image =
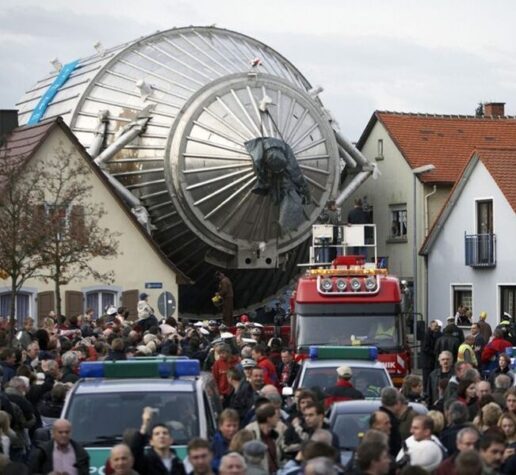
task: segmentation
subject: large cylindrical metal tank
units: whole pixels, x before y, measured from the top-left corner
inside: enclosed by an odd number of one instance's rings
[[[236,309],[245,309],[262,302],[285,287],[297,274],[297,264],[306,254],[311,227],[329,198],[337,195],[339,174],[339,148],[329,115],[305,78],[289,61],[268,46],[242,34],[214,27],[187,27],[168,30],[107,50],[97,45],[97,54],[70,64],[68,73],[63,77],[64,68],[40,81],[18,103],[20,124],[61,115],[86,149],[105,150],[128,125],[150,104],[150,117],[143,132],[108,159],[104,165],[109,173],[125,186],[147,208],[153,228],[152,236],[170,260],[195,282],[194,287],[182,289],[180,311],[191,313],[215,313],[210,299],[214,290],[214,270],[223,269],[233,282]],[[312,202],[304,207],[304,223],[295,230],[283,233],[278,224],[278,208],[268,196],[260,196],[251,192],[256,180],[253,163],[244,146],[245,141],[261,136],[281,138],[290,145],[310,189]],[[269,114],[260,114],[260,105],[265,103]]]

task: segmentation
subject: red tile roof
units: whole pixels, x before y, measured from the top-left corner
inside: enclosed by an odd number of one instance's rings
[[[516,213],[516,147],[479,147],[472,152],[463,170],[455,183],[424,241],[419,250],[419,255],[427,255],[435,242],[437,236],[442,228],[475,167],[476,167],[479,161],[483,163],[501,191],[511,206]]]
[[[475,148],[482,147],[505,147],[516,146],[516,117],[485,117],[418,114],[381,111],[376,111],[373,115],[357,144],[358,148],[362,147],[373,127],[378,120],[383,124],[389,135],[405,158],[412,169],[427,164],[435,164],[436,170],[420,176],[421,181],[429,183],[453,183],[457,180]]]
[[[16,128],[4,137],[0,146],[0,166],[6,168],[17,170],[24,166],[44,142],[50,132],[57,124],[57,119],[51,119],[32,126],[24,126]],[[0,190],[5,183],[5,176],[0,175]]]
[[[516,148],[480,148],[476,150],[480,160],[484,164],[513,209],[516,213]]]

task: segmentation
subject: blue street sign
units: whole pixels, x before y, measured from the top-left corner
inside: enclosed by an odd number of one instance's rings
[[[163,283],[161,282],[146,282],[145,284],[145,288],[148,289],[162,289],[163,287]]]

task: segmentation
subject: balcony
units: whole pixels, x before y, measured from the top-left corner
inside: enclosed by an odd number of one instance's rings
[[[496,266],[496,234],[481,234],[469,235],[465,234],[465,265],[477,268],[487,268]]]

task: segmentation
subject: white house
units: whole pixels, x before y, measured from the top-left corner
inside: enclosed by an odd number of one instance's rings
[[[344,220],[355,198],[362,198],[370,208],[373,222],[377,227],[378,256],[387,257],[390,272],[412,284],[416,273],[417,310],[425,316],[428,312],[428,301],[425,294],[426,284],[425,260],[418,255],[418,250],[475,148],[481,146],[516,146],[516,118],[504,116],[504,106],[500,103],[484,104],[484,117],[375,111],[356,145],[366,157],[375,161],[381,174],[377,180],[370,179],[349,199],[342,213]]]
[[[464,304],[471,308],[475,322],[481,310],[488,313],[488,321],[494,328],[505,311],[515,316],[516,306],[516,257],[514,241],[516,236],[516,148],[479,148],[473,153],[422,247],[421,252],[427,261],[429,318],[441,318],[454,314],[458,305]]]

